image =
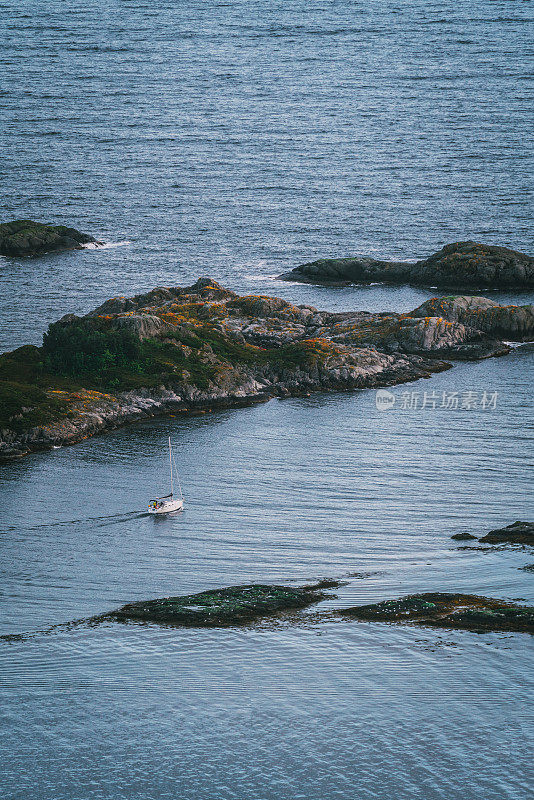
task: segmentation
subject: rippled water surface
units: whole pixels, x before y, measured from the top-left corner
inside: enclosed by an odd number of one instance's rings
[[[525,344],[503,358],[459,365],[426,381],[393,388],[395,408],[378,413],[372,392],[310,396],[206,415],[155,420],[0,467],[0,682],[0,798],[27,800],[527,800],[532,782],[532,640],[526,635],[436,631],[378,624],[334,622],[235,630],[176,630],[149,625],[67,625],[132,600],[255,581],[284,582],[343,576],[348,583],[323,608],[366,602],[416,591],[455,589],[534,603],[532,574],[518,569],[534,559],[525,548],[464,549],[449,537],[462,529],[480,535],[497,526],[533,516],[531,493],[533,347]],[[68,311],[85,312],[110,296],[192,281],[207,274],[239,291],[268,293],[330,309],[409,310],[430,294],[410,287],[322,288],[281,283],[275,274],[314,257],[357,253],[415,259],[453,240],[471,238],[531,251],[528,53],[529,2],[257,2],[141,1],[17,3],[1,0],[2,219],[29,217],[72,224],[117,246],[36,259],[0,259],[0,350],[39,340],[48,323]],[[165,443],[174,440],[186,498],[184,514],[155,520],[143,513],[148,497],[166,487]],[[405,392],[499,393],[495,409],[402,409]],[[532,302],[532,295],[494,294],[505,302]]]

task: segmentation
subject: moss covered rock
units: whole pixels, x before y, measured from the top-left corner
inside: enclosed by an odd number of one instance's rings
[[[340,616],[372,621],[402,622],[448,628],[455,628],[482,631],[503,631],[534,632],[534,607],[514,605],[505,601],[473,595],[446,593],[424,593],[367,605],[348,608],[338,612]]]
[[[433,283],[438,286],[488,288],[525,288],[534,286],[534,258],[518,251],[496,245],[491,245],[470,241],[463,241],[447,245],[426,259],[417,262],[412,271],[414,281],[421,283]]]
[[[0,255],[15,257],[26,256],[36,256],[47,252],[74,249],[81,249],[84,244],[97,243],[93,237],[70,227],[46,224],[29,220],[19,220],[0,224]]]
[[[316,584],[298,588],[282,586],[257,584],[222,588],[189,595],[163,598],[130,603],[105,616],[120,620],[139,620],[183,626],[202,627],[218,627],[242,625],[258,619],[275,615],[279,612],[303,608],[331,596],[324,590],[338,586],[337,582],[323,581]]]
[[[534,258],[523,253],[504,247],[467,241],[447,245],[429,257],[414,263],[381,261],[367,257],[323,259],[301,265],[279,276],[283,279],[311,283],[366,283],[378,281],[393,283],[407,283],[417,285],[446,287],[451,289],[526,288],[534,286]]]

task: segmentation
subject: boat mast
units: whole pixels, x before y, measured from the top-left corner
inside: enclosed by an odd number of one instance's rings
[[[171,498],[173,495],[173,485],[172,464],[172,457],[171,440],[169,436],[169,452],[170,474],[170,478],[171,494]]]

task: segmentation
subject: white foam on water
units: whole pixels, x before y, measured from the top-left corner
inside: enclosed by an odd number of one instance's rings
[[[104,243],[94,242],[90,242],[82,245],[82,249],[95,250],[101,250],[110,249],[130,244],[132,240],[125,240],[117,242],[108,242]]]
[[[517,349],[518,348],[526,345],[530,345],[534,344],[534,341],[529,341],[519,342],[509,341],[503,340],[503,343],[513,349]]]
[[[261,281],[265,282],[278,280],[278,274],[269,275],[251,274],[247,274],[243,276],[246,280],[255,281],[253,282]],[[279,282],[287,283],[287,281],[281,281]]]

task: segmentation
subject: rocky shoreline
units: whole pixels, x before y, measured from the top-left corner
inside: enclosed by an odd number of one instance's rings
[[[267,296],[240,296],[209,278],[202,278],[190,287],[159,288],[132,298],[113,298],[83,317],[68,314],[50,327],[40,348],[28,345],[0,356],[0,457],[6,459],[64,444],[70,444],[126,423],[167,413],[198,412],[313,392],[375,388],[416,380],[452,367],[446,359],[473,360],[506,354],[511,349],[500,337],[519,342],[534,338],[534,308],[530,306],[500,306],[487,299],[474,297],[434,298],[408,314],[356,312],[333,313]]]
[[[379,260],[369,257],[337,258],[321,259],[300,265],[278,277],[284,280],[318,284],[345,285],[352,283],[361,284],[379,282],[394,284],[406,284],[459,291],[493,289],[528,289],[534,287],[534,258],[509,248],[466,241],[447,245],[426,259],[410,262],[395,262]]]
[[[252,627],[269,625],[318,625],[334,622],[356,622],[401,624],[409,626],[468,631],[474,633],[523,633],[534,634],[534,607],[484,596],[449,592],[424,592],[364,605],[314,610],[312,606],[323,601],[338,598],[330,591],[344,584],[338,580],[324,579],[314,584],[302,586],[290,586],[266,584],[254,584],[217,588],[197,593],[137,601],[126,604],[117,609],[87,618],[56,624],[43,630],[0,635],[0,639],[8,642],[23,641],[39,634],[70,630],[83,626],[95,626],[108,623],[137,624],[153,624],[174,628],[219,629]],[[523,569],[532,570],[534,565],[528,565]]]

